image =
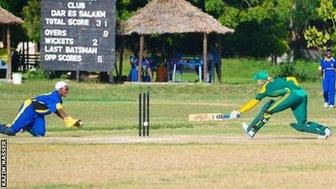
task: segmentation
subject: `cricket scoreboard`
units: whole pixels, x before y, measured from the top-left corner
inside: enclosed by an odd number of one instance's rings
[[[42,0],[41,15],[41,38],[40,42],[41,62],[42,67],[46,70],[59,70],[96,71],[108,72],[114,70],[115,56],[116,14],[116,0]]]

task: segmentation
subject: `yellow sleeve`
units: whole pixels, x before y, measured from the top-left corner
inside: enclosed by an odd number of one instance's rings
[[[240,113],[243,113],[251,109],[257,105],[260,101],[256,99],[253,99],[249,101],[242,106],[239,110]]]
[[[61,103],[57,103],[56,106],[57,111],[58,110],[63,108],[62,104]]]

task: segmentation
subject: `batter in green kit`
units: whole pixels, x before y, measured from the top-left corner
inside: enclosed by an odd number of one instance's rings
[[[271,117],[275,113],[285,110],[289,108],[291,109],[298,123],[291,123],[290,125],[295,129],[302,132],[307,132],[311,133],[318,134],[320,139],[326,139],[333,133],[330,129],[324,126],[314,122],[308,121],[307,123],[307,93],[304,89],[300,87],[295,77],[288,77],[273,79],[268,76],[267,72],[262,71],[254,75],[253,79],[256,80],[261,88],[259,92],[254,99],[250,100],[239,109],[239,111],[232,111],[231,116],[233,118],[239,117],[240,113],[243,113],[251,109],[260,102],[263,98],[268,97],[273,97],[278,98],[275,100],[271,99],[263,105],[259,113],[253,121],[248,125],[245,123],[243,123],[243,129],[246,134],[252,139],[258,131]]]

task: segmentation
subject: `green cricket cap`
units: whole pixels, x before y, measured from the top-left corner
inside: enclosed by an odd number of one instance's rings
[[[267,80],[267,79],[269,76],[267,72],[265,71],[261,71],[257,72],[257,73],[253,75],[253,80]]]

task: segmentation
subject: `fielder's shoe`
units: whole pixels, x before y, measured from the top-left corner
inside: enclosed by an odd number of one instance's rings
[[[256,133],[253,131],[252,130],[248,131],[248,125],[245,123],[243,123],[242,126],[242,128],[244,132],[250,139],[254,138],[254,137]]]
[[[328,103],[324,103],[324,108],[328,108],[329,104]]]
[[[328,128],[327,128],[324,130],[325,134],[323,135],[319,135],[318,138],[319,139],[325,140],[333,134],[333,132]]]
[[[331,109],[335,107],[333,105],[329,105],[330,110]]]

